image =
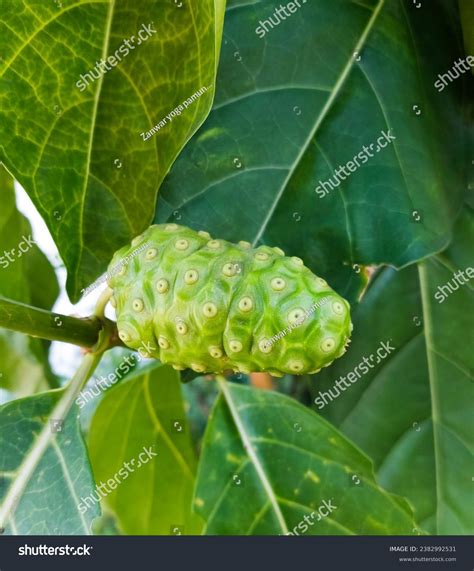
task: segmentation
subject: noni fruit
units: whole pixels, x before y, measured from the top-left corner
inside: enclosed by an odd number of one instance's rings
[[[124,344],[179,370],[190,368],[199,373],[232,370],[246,373],[266,370],[273,375],[315,373],[344,353],[352,329],[349,304],[329,287],[325,280],[313,274],[298,257],[286,257],[282,249],[265,246],[254,248],[247,242],[232,243],[211,237],[208,233],[173,224],[152,226],[115,254],[108,270],[108,283],[113,292],[110,302],[116,311],[119,335]]]

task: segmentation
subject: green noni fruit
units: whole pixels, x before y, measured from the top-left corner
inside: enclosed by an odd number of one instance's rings
[[[349,304],[329,287],[326,281],[313,274],[298,257],[285,257],[283,250],[266,246],[254,248],[247,242],[232,243],[212,238],[208,233],[173,224],[153,226],[115,254],[108,271],[108,283],[113,292],[110,302],[116,308],[117,324],[120,338],[127,346],[171,365],[178,370],[190,368],[199,373],[232,370],[242,372],[269,371],[272,375],[315,373],[344,353],[352,329]]]

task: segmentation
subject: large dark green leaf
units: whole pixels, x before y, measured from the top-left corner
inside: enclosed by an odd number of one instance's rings
[[[6,528],[6,534],[24,535],[89,534],[92,521],[99,513],[99,506],[97,502],[82,514],[79,508],[82,496],[91,494],[94,485],[84,444],[79,428],[77,417],[77,410],[73,410],[61,424],[50,424],[50,430],[56,431],[51,436],[51,441],[34,472]],[[45,422],[51,422],[49,416],[64,391],[60,390],[14,401],[0,407],[0,504],[13,481],[18,478],[24,468],[24,461],[30,455]]]
[[[466,211],[457,227],[453,244],[447,251],[420,264],[418,269],[410,268],[397,272],[387,268],[378,274],[355,313],[353,341],[347,354],[330,368],[311,378],[316,408],[358,445],[374,460],[378,482],[389,490],[405,496],[412,502],[419,525],[432,533],[447,534],[472,534],[474,530],[472,511],[472,482],[474,418],[472,414],[474,369],[472,316],[474,312],[473,280],[463,285],[456,284],[453,274],[470,267],[473,274],[472,247],[474,239],[474,219],[472,212]],[[376,366],[373,356],[381,342],[389,340],[395,351]],[[446,286],[448,282],[455,290],[450,294]],[[445,300],[442,291],[449,295]]]
[[[375,484],[370,461],[332,426],[319,416],[288,397],[273,392],[256,390],[222,381],[224,396],[219,397],[213,410],[206,433],[199,469],[195,501],[196,510],[206,519],[206,534],[268,535],[292,533],[321,535],[358,534],[412,534],[414,527],[410,512],[405,502],[385,492]],[[322,513],[324,517],[310,517],[315,512]]]
[[[465,154],[463,129],[455,119],[463,79],[439,95],[433,85],[437,73],[449,69],[462,50],[456,4],[433,1],[417,9],[413,3],[394,0],[358,2],[347,0],[311,0],[260,39],[255,29],[270,17],[280,1],[230,2],[227,13],[215,104],[210,116],[179,157],[162,187],[157,208],[157,220],[173,219],[212,231],[219,236],[281,246],[290,254],[302,256],[312,269],[326,277],[335,288],[347,296],[359,286],[352,265],[385,262],[401,266],[446,247],[450,237],[452,221],[459,209],[461,192],[465,187]],[[346,163],[390,128],[397,140],[358,169],[324,199],[314,192],[319,183],[332,176],[335,168]],[[455,127],[456,137],[446,135]]]
[[[195,460],[184,410],[178,374],[169,367],[161,366],[131,377],[109,391],[100,404],[92,420],[89,437],[91,460],[97,482],[106,481],[120,471],[125,462],[135,461],[135,469],[105,499],[105,505],[116,514],[121,530],[128,534],[191,534],[199,532],[200,524],[197,517],[190,513],[195,467]],[[136,460],[144,448],[151,448],[156,455],[140,468],[136,468]]]
[[[54,269],[37,245],[31,242],[32,236],[31,227],[28,221],[16,208],[13,180],[0,164],[0,188],[2,206],[0,210],[0,295],[18,301],[47,309],[51,308],[58,294],[59,289]],[[0,329],[0,387],[6,388],[18,396],[25,396],[47,387],[46,377],[55,382],[50,370],[47,356],[49,344],[37,339],[28,338],[22,334]]]
[[[224,0],[190,0],[181,3],[159,0],[42,1],[38,0],[3,1],[0,16],[1,59],[0,64],[0,157],[29,194],[48,225],[68,270],[68,291],[75,301],[81,289],[104,270],[114,251],[146,227],[152,218],[157,191],[163,178],[182,147],[207,115],[212,100]],[[167,115],[201,88],[209,88],[180,115],[166,120]],[[85,76],[102,59],[111,56],[108,73]],[[168,123],[145,142],[141,136],[163,119]],[[151,26],[150,37],[139,44],[138,32],[145,34],[144,26]]]

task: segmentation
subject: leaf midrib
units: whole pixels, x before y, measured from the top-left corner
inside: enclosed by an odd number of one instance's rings
[[[74,281],[76,285],[79,280],[79,272],[81,269],[81,262],[84,249],[83,230],[84,213],[86,197],[89,184],[89,178],[92,156],[92,152],[97,116],[99,102],[105,73],[98,78],[98,84],[94,99],[92,113],[87,156],[80,208],[78,219],[78,235],[79,241],[78,245],[79,251],[78,260],[74,274]],[[106,58],[110,40],[110,35],[115,4],[115,0],[110,0],[108,12],[104,39],[101,57],[102,61]]]
[[[435,361],[429,348],[433,339],[433,326],[430,315],[430,306],[428,280],[425,263],[418,263],[418,269],[422,306],[425,335],[426,353],[428,368],[428,374],[431,398],[431,406],[433,426],[433,437],[436,493],[436,509],[435,518],[437,531],[440,527],[440,518],[439,507],[441,503],[440,476],[441,466],[440,468],[441,458],[439,440],[436,425],[439,421],[440,416],[439,399],[437,389],[437,369]]]
[[[217,378],[219,385],[231,414],[242,442],[245,450],[252,463],[260,481],[271,504],[275,515],[277,519],[282,532],[286,535],[289,530],[281,510],[266,473],[255,451],[252,446],[251,438],[247,433],[244,425],[241,419],[226,380],[222,378]]]
[[[269,223],[281,198],[287,187],[287,186],[319,129],[323,123],[340,91],[351,71],[354,65],[355,59],[352,54],[361,52],[384,4],[386,0],[379,0],[379,1],[354,48],[351,52],[350,57],[334,85],[327,100],[318,116],[314,125],[290,169],[288,174],[276,195],[272,205],[268,211],[267,215],[253,241],[254,246],[259,242]]]

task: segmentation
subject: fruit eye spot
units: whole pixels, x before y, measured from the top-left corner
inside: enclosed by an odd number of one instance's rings
[[[173,364],[172,367],[174,369],[178,371],[186,370],[185,369],[185,367],[177,364]]]
[[[272,376],[280,378],[284,376],[284,374],[280,371],[273,369],[269,369],[268,371]]]
[[[303,319],[305,314],[303,310],[304,309],[298,308],[289,312],[288,317],[288,321],[290,324],[294,324],[298,322]]]
[[[178,225],[173,223],[165,226],[165,230],[168,231],[176,231],[178,229]]]
[[[212,357],[217,359],[222,357],[223,355],[223,353],[219,346],[210,346],[209,349],[209,353]]]
[[[282,278],[273,278],[271,282],[271,286],[273,290],[277,291],[281,291],[286,287],[286,283],[284,279]]]
[[[203,306],[202,310],[205,316],[209,318],[211,318],[217,315],[217,307],[214,303],[210,302],[206,302]]]
[[[207,243],[207,246],[212,249],[217,249],[220,247],[220,243],[219,240],[212,240]]]
[[[185,322],[183,321],[178,321],[176,324],[176,329],[178,333],[184,335],[188,332],[188,328]]]
[[[184,239],[180,239],[176,241],[175,246],[176,249],[182,251],[186,250],[189,246],[189,244],[188,240]]]
[[[158,252],[156,248],[151,248],[146,252],[145,257],[147,260],[151,260],[155,258]]]
[[[209,240],[211,239],[211,238],[210,234],[206,231],[200,231],[199,230],[198,235]]]
[[[142,300],[138,298],[134,300],[133,299],[132,306],[134,310],[134,311],[139,312],[143,311],[144,307],[144,304]]]
[[[124,276],[126,273],[126,266],[127,265],[123,264],[120,267],[120,268],[117,273],[120,276]]]
[[[269,257],[268,253],[264,252],[257,252],[254,257],[258,260],[260,261],[264,261],[269,259]]]
[[[335,346],[335,340],[332,338],[328,337],[322,341],[320,346],[321,346],[322,351],[327,353],[333,350]]]
[[[130,341],[131,338],[129,334],[126,332],[122,330],[120,330],[118,336],[119,334],[119,338],[125,343],[129,341]]]
[[[189,285],[191,285],[197,282],[199,277],[198,271],[194,270],[188,270],[185,274],[184,279],[185,283]]]
[[[327,287],[328,285],[326,281],[324,279],[320,278],[316,278],[316,283],[321,286],[323,287]]]
[[[205,371],[205,367],[199,364],[192,363],[191,366],[192,370],[199,373],[203,373]]]
[[[253,302],[251,298],[247,296],[242,298],[241,299],[238,305],[239,309],[244,312],[247,312],[253,309]]]
[[[246,366],[242,364],[237,364],[238,369],[235,370],[235,372],[239,372],[247,375],[251,373],[251,370]]]
[[[265,338],[260,341],[258,345],[261,352],[268,354],[269,353],[272,351],[272,346],[268,340],[268,339]]]
[[[156,288],[158,292],[159,293],[165,293],[168,291],[169,285],[167,280],[165,279],[161,279],[157,281]]]
[[[285,252],[280,248],[279,247],[275,247],[274,246],[273,251],[276,253],[281,256],[285,256]]]
[[[229,343],[229,347],[232,352],[238,352],[242,351],[243,347],[242,343],[238,340],[231,340]]]
[[[298,266],[303,266],[304,264],[302,259],[298,257],[292,257],[291,259],[294,264]]]
[[[143,235],[139,235],[132,240],[131,245],[134,247],[138,245],[143,238]]]
[[[342,315],[344,312],[344,306],[339,302],[334,302],[332,305],[332,307],[335,313],[339,315]]]
[[[234,276],[236,273],[236,265],[231,263],[228,263],[223,266],[222,272],[225,276],[230,277]]]
[[[158,344],[160,348],[164,349],[168,349],[170,345],[168,341],[164,336],[160,336],[158,339]]]
[[[238,245],[245,249],[249,249],[251,248],[251,244],[247,241],[240,241],[239,240]]]
[[[304,363],[300,360],[295,360],[288,361],[288,367],[291,371],[295,372],[299,372],[303,371],[304,367]]]

